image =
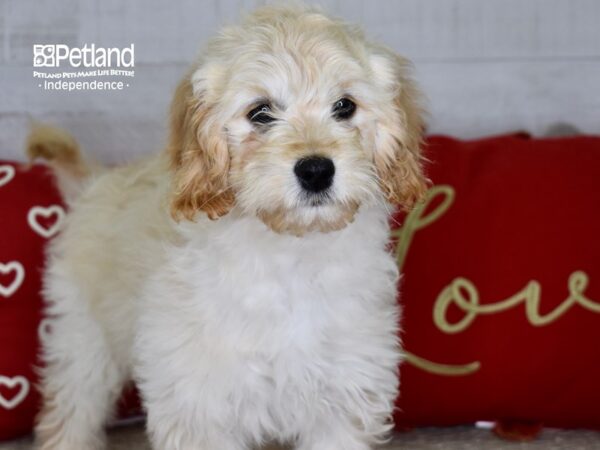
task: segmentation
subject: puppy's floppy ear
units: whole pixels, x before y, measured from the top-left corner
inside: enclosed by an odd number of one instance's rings
[[[377,126],[374,160],[383,192],[391,203],[398,204],[404,209],[409,209],[424,196],[428,186],[428,181],[423,172],[423,160],[421,152],[422,137],[424,130],[423,111],[419,103],[420,93],[408,75],[409,63],[389,50],[383,53],[372,55],[371,60],[374,73],[388,93],[387,107],[381,108]]]
[[[234,194],[229,188],[228,179],[230,160],[226,139],[221,129],[212,116],[212,107],[206,104],[201,95],[194,95],[191,79],[187,76],[178,86],[171,106],[170,133],[168,149],[173,177],[173,193],[171,201],[171,214],[177,221],[182,217],[192,221],[197,211],[204,211],[210,219],[216,219],[228,213],[234,204]]]

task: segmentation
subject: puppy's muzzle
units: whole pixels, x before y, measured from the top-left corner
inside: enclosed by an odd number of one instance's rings
[[[297,161],[294,168],[294,172],[304,190],[313,193],[318,193],[326,190],[332,185],[335,172],[335,166],[332,160],[328,158],[320,156],[310,156]]]

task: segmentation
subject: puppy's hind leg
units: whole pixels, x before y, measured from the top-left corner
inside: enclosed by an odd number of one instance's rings
[[[41,330],[45,366],[41,371],[41,382],[40,386],[43,399],[43,407],[37,418],[35,430],[37,447],[41,450],[98,450],[105,447],[105,439],[104,426],[113,411],[114,405],[121,391],[124,379],[122,374],[111,355],[102,329],[81,303],[78,309],[70,302],[68,308],[50,320],[48,330]]]

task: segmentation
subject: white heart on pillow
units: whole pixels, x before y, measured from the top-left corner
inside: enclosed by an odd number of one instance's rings
[[[10,389],[19,388],[18,392],[13,397],[8,399],[0,392],[0,406],[6,409],[12,409],[19,405],[26,397],[28,395],[30,388],[29,381],[25,377],[21,376],[7,377],[0,374],[0,385],[6,386]]]
[[[15,168],[9,165],[1,165],[0,168],[0,187],[5,185],[13,179],[15,175]]]
[[[0,285],[0,295],[1,295],[7,298],[9,297],[20,287],[24,280],[25,275],[25,271],[23,265],[16,261],[12,261],[5,264],[0,263],[0,274],[8,274],[15,271],[15,277],[11,283],[6,286],[1,284]]]
[[[48,207],[35,206],[31,208],[28,213],[27,220],[31,228],[42,237],[49,238],[57,233],[64,219],[65,215],[64,209],[56,204]],[[40,217],[49,218],[53,216],[56,216],[54,223],[48,226],[42,225],[39,221]]]

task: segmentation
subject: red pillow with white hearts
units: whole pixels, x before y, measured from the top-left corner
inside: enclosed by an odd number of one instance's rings
[[[502,434],[539,429],[535,425],[600,428],[600,321],[600,137],[531,139],[524,135],[511,135],[472,141],[461,141],[445,137],[430,137],[425,150],[430,163],[428,170],[434,185],[424,205],[414,210],[407,218],[396,217],[405,224],[395,232],[397,257],[402,270],[403,341],[408,361],[401,367],[401,394],[395,419],[398,427],[464,424],[482,420],[503,422]]]
[[[38,165],[30,166],[0,160],[0,203],[2,210],[0,221],[0,341],[3,345],[0,349],[0,439],[6,439],[30,432],[34,416],[39,404],[39,396],[34,386],[37,380],[34,369],[38,350],[38,336],[42,337],[45,329],[41,317],[41,273],[44,259],[43,250],[45,242],[57,232],[65,213],[63,202],[54,185],[53,179],[47,168]]]
[[[40,362],[38,358],[39,343],[49,331],[47,324],[42,318],[41,279],[44,263],[44,248],[49,239],[56,234],[65,215],[65,206],[57,189],[50,169],[42,165],[28,165],[0,160],[0,204],[3,208],[0,223],[0,340],[3,344],[0,350],[0,440],[9,439],[31,432],[35,416],[40,406],[41,400],[35,386],[37,379],[35,368]],[[139,415],[139,402],[135,390],[127,390],[120,405],[120,417],[125,418]]]

